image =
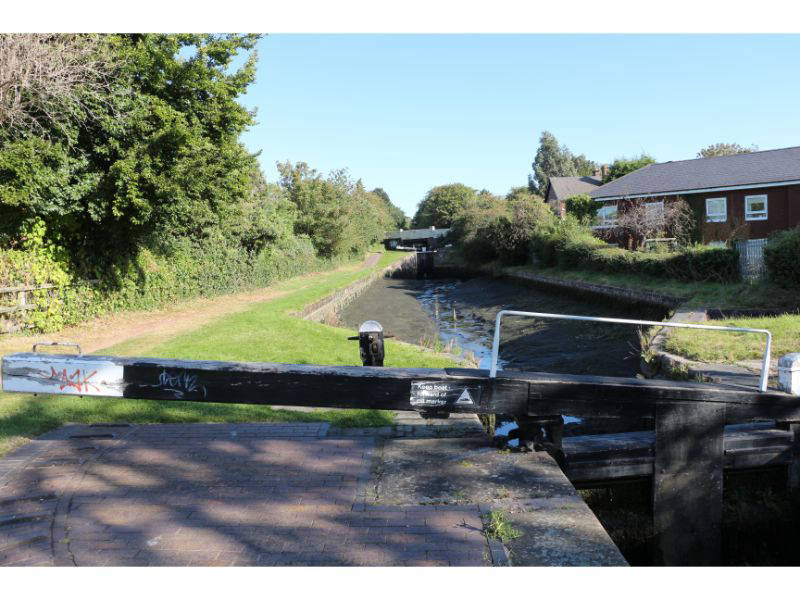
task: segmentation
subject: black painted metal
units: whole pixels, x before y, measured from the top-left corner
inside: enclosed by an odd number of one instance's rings
[[[417,267],[417,279],[428,279],[434,277],[434,259],[435,251],[426,249],[417,251],[416,255]]]
[[[383,327],[376,321],[370,320],[361,324],[358,336],[353,336],[347,339],[359,341],[360,356],[363,366],[383,366],[385,357],[384,338],[389,336],[384,335]]]

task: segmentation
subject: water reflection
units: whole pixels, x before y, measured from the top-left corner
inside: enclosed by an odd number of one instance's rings
[[[492,325],[470,313],[464,312],[450,297],[460,282],[454,281],[437,281],[433,280],[424,282],[423,290],[417,295],[418,301],[435,322],[439,337],[444,346],[452,345],[454,354],[463,357],[471,353],[475,358],[479,368],[489,369],[491,361]],[[505,363],[501,358],[497,363],[501,369]]]
[[[491,349],[493,333],[493,324],[460,309],[458,304],[450,298],[459,281],[425,281],[423,289],[416,298],[434,321],[441,341],[445,345],[454,344],[453,352],[461,357],[471,352],[477,361],[479,368],[489,369],[491,364]],[[502,421],[497,423],[495,431],[496,435],[507,435],[517,424],[513,421]],[[565,425],[571,423],[582,423],[581,418],[563,415]],[[498,358],[498,366],[501,370],[508,362]],[[509,445],[515,446],[519,443],[514,439]]]

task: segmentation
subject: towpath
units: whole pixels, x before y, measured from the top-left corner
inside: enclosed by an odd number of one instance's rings
[[[184,332],[198,328],[225,315],[243,311],[256,304],[285,295],[287,291],[279,289],[279,283],[263,288],[208,298],[196,298],[177,302],[160,310],[148,311],[126,311],[104,315],[65,329],[57,333],[29,335],[10,335],[0,336],[0,355],[30,350],[32,344],[42,341],[74,342],[80,344],[84,353],[92,353],[126,341],[144,336],[152,337],[154,343],[162,342]],[[353,270],[375,266],[380,258],[381,253],[370,253],[362,263],[340,267],[339,270]],[[319,273],[310,273],[293,279],[302,288],[304,284],[311,285]]]

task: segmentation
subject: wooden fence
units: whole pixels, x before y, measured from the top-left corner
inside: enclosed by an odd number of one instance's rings
[[[41,285],[24,285],[9,287],[0,287],[0,334],[18,332],[26,327],[24,316],[25,312],[36,309],[37,305],[31,302],[30,293],[40,290],[55,290],[57,286],[50,284],[43,284]]]

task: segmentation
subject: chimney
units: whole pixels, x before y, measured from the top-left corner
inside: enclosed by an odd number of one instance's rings
[[[602,169],[600,168],[598,168],[594,170],[593,177],[598,178],[602,178]]]
[[[609,165],[605,164],[601,166],[601,175],[602,179],[604,179],[608,176],[609,170]]]

